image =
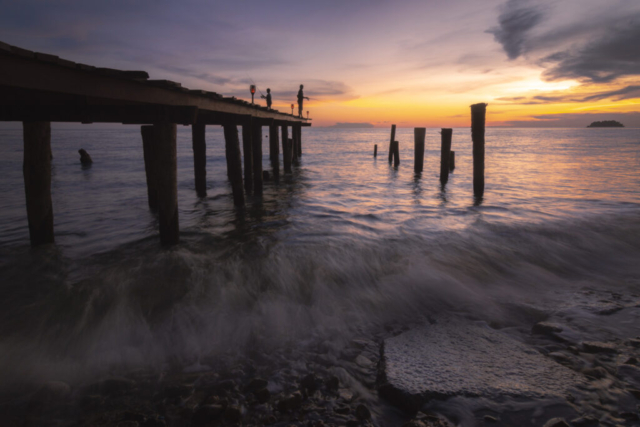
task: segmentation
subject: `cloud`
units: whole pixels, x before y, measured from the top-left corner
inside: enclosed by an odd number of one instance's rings
[[[568,127],[585,128],[591,123],[595,121],[612,120],[616,120],[622,123],[627,127],[640,127],[640,112],[616,113],[597,112],[595,113],[580,113],[552,114],[532,116],[533,120],[523,121],[509,121],[501,122],[502,125],[513,127],[555,127],[553,128]]]
[[[541,64],[546,66],[552,64],[543,74],[544,79],[550,81],[568,79],[574,79],[598,83],[608,83],[624,76],[631,76],[640,74],[640,50],[638,46],[640,42],[640,14],[638,14],[625,24],[612,28],[601,38],[594,40],[579,48],[569,49],[556,52],[542,59]]]
[[[628,99],[640,98],[640,86],[634,85],[636,86],[627,86],[621,89],[613,91],[605,92],[593,95],[583,98],[584,102],[606,99],[611,98],[617,101],[621,100]]]
[[[584,94],[553,92],[532,96],[521,96],[496,98],[495,100],[510,104],[525,105],[546,104],[567,103],[579,103],[590,102],[608,99],[615,101],[640,98],[640,86],[636,85],[630,85],[619,89],[602,91],[588,94],[585,96]]]
[[[529,32],[543,21],[545,16],[540,6],[531,4],[528,0],[508,0],[501,8],[502,13],[499,15],[498,20],[499,25],[486,31],[494,36],[495,40],[502,45],[509,59],[515,59],[526,52],[527,36]]]

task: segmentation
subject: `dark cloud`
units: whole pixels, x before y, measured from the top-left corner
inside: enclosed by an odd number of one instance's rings
[[[493,34],[496,41],[502,45],[509,59],[515,59],[526,52],[527,37],[528,33],[536,26],[542,22],[545,16],[540,6],[531,4],[528,0],[508,0],[502,7],[501,13],[498,18],[499,26],[487,30],[487,32]]]
[[[611,98],[617,101],[621,100],[628,99],[640,98],[640,86],[634,85],[636,86],[628,86],[618,90],[608,92],[604,92],[583,98],[585,102]]]
[[[631,85],[619,89],[592,93],[585,96],[570,93],[566,94],[555,92],[548,94],[539,95],[528,97],[522,96],[497,98],[496,101],[520,105],[550,104],[563,103],[576,103],[591,102],[606,99],[610,99],[614,101],[618,101],[626,99],[633,99],[640,98],[640,86],[636,85]]]
[[[606,113],[598,112],[596,113],[576,113],[558,114],[540,115],[532,117],[535,120],[525,121],[509,121],[503,122],[504,125],[515,127],[568,127],[585,128],[591,123],[595,121],[612,120],[616,120],[622,123],[627,127],[640,127],[640,112],[618,113]]]

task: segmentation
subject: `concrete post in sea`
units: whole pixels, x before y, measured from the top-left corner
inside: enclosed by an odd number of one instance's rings
[[[244,198],[242,178],[242,163],[239,145],[237,124],[226,124],[223,126],[225,141],[225,150],[227,166],[227,172],[228,178],[231,184],[233,197],[235,206],[244,206]]]
[[[450,168],[450,158],[452,138],[452,129],[448,128],[442,128],[441,131],[441,153],[440,176],[440,180],[442,184],[447,184]]]
[[[194,123],[192,126],[192,144],[194,159],[194,164],[195,186],[196,192],[199,197],[206,197],[206,157],[205,124],[201,123]]]
[[[485,149],[485,129],[486,111],[487,103],[479,103],[471,106],[471,130],[473,145],[473,183],[474,195],[477,197],[482,197],[484,192]]]
[[[400,163],[399,150],[399,142],[397,141],[393,141],[393,149],[394,163],[394,167],[398,167]]]
[[[254,194],[261,197],[263,190],[262,157],[262,125],[260,120],[252,120],[252,143],[253,165],[253,172]]]
[[[25,121],[23,125],[23,143],[24,147],[23,168],[23,173],[30,240],[32,246],[54,242],[52,201],[51,194],[51,129],[50,122],[40,121],[29,122]]]
[[[242,121],[242,138],[244,162],[244,185],[247,196],[253,192],[253,158],[252,135],[252,121],[250,117]]]
[[[160,238],[161,243],[171,245],[179,243],[179,230],[177,196],[177,149],[176,144],[177,128],[175,123],[160,123],[153,125],[153,144],[156,170],[161,172],[156,175],[158,202],[158,214]]]
[[[425,144],[426,128],[414,128],[414,172],[419,173],[423,171]]]
[[[450,158],[449,163],[450,171],[453,171],[455,168],[455,151],[450,151]]]
[[[272,123],[269,127],[269,133],[270,153],[272,169],[275,181],[279,179],[279,141],[279,127]]]
[[[396,126],[395,124],[392,124],[391,131],[388,159],[390,165],[391,164],[393,160],[393,145],[395,140]]]
[[[376,158],[377,156],[377,144],[375,144],[374,147],[374,152],[373,157]]]
[[[282,142],[283,162],[284,173],[291,173],[291,150],[289,144],[288,131],[288,127],[286,124],[281,126],[281,138]]]

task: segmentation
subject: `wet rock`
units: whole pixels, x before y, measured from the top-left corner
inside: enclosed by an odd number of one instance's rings
[[[610,315],[615,313],[623,309],[625,307],[618,305],[614,305],[616,306],[607,307],[598,311],[597,314],[602,315]]]
[[[331,391],[337,391],[339,388],[340,382],[338,377],[334,375],[334,376],[329,377],[325,383],[326,388]]]
[[[271,393],[270,392],[267,388],[263,388],[254,392],[254,395],[256,399],[259,403],[265,403],[269,401],[271,397]]]
[[[162,392],[160,396],[163,398],[179,398],[187,396],[191,394],[193,390],[193,388],[189,386],[183,385],[173,385],[165,388]]]
[[[352,392],[350,390],[346,389],[340,389],[338,393],[339,398],[344,401],[344,402],[349,403],[353,400],[354,396]]]
[[[582,346],[585,352],[592,353],[602,353],[609,354],[618,353],[618,351],[614,345],[610,343],[598,342],[582,342]]]
[[[82,165],[89,165],[93,163],[92,159],[86,150],[82,149],[79,149],[78,152],[80,155],[80,160]]]
[[[572,427],[562,418],[554,418],[547,421],[544,425],[544,427]]]
[[[240,408],[236,406],[229,406],[225,409],[224,414],[224,418],[227,422],[232,423],[237,423],[241,421],[242,417],[242,412]]]
[[[273,415],[269,415],[271,416],[266,417],[263,421],[265,425],[271,425],[276,423],[277,422],[277,418]]]
[[[624,364],[635,365],[639,362],[638,361],[635,357],[629,357],[624,363]]]
[[[117,427],[138,427],[141,425],[136,421],[122,421],[117,424]]]
[[[301,407],[302,402],[303,398],[301,392],[295,392],[280,400],[277,404],[277,409],[281,412],[295,411]]]
[[[362,421],[365,420],[369,420],[371,417],[371,412],[365,405],[361,404],[356,407],[355,414],[357,419]]]
[[[423,403],[432,398],[445,398],[456,395],[481,396],[488,398],[507,395],[531,398],[564,396],[570,388],[585,383],[585,379],[573,371],[549,359],[527,346],[496,330],[453,317],[444,317],[435,324],[415,329],[384,341],[383,354],[384,362],[383,385],[378,392],[393,403],[410,410],[419,409]]]
[[[350,407],[346,405],[339,405],[334,408],[334,412],[344,415],[349,414],[350,410]]]
[[[206,426],[212,422],[220,419],[225,411],[225,408],[221,405],[200,405],[193,415],[191,419],[192,426]]]
[[[497,418],[490,415],[486,415],[483,417],[485,422],[495,423],[499,421],[498,420]]]
[[[587,377],[590,377],[596,379],[601,379],[606,377],[607,376],[607,372],[604,368],[600,367],[597,367],[593,368],[589,368],[582,371]]]
[[[307,374],[300,382],[300,388],[310,394],[317,390],[318,388],[319,379],[313,374]]]
[[[266,388],[268,385],[268,381],[264,379],[260,378],[253,378],[245,388],[245,391],[252,392],[253,392]]]
[[[616,373],[618,377],[624,380],[629,383],[635,387],[640,388],[640,368],[634,365],[618,365]]]
[[[631,394],[637,399],[640,400],[640,390],[636,389],[628,389],[627,391]]]
[[[537,322],[532,328],[532,333],[536,334],[547,335],[552,335],[563,331],[563,328],[559,325],[554,323],[548,322]]]
[[[371,360],[366,357],[362,355],[358,355],[355,360],[355,363],[359,366],[363,368],[371,368],[375,365],[374,364]]]
[[[626,342],[627,345],[637,348],[640,348],[640,339],[631,339]]]
[[[571,420],[571,425],[575,427],[595,427],[599,426],[600,423],[598,419],[591,415],[587,415],[587,416],[582,417]]]

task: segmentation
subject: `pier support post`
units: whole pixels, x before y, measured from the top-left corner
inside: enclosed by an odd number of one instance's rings
[[[270,150],[272,167],[274,178],[277,181],[279,177],[279,134],[277,125],[270,125],[269,130]]]
[[[242,137],[244,161],[244,184],[245,190],[248,195],[253,192],[253,160],[252,137],[252,125],[250,117],[242,125]]]
[[[283,160],[284,173],[291,173],[291,161],[292,155],[290,147],[288,141],[289,141],[288,134],[288,126],[284,125],[281,127],[282,139],[281,137],[282,142]]]
[[[482,198],[484,190],[485,149],[485,129],[486,111],[487,103],[479,103],[471,106],[471,130],[473,145],[473,181],[474,195]]]
[[[373,157],[376,158],[377,156],[377,144],[375,144],[374,147],[374,152]]]
[[[158,211],[158,198],[157,175],[157,159],[155,155],[155,134],[153,125],[146,125],[141,127],[141,131],[143,144],[143,153],[147,186],[148,202],[149,208],[153,211]]]
[[[50,122],[23,122],[23,140],[24,150],[23,171],[29,232],[31,245],[35,246],[54,242],[52,201],[51,196],[51,148],[50,141],[51,131]]]
[[[169,245],[177,244],[179,241],[179,230],[177,196],[177,154],[176,141],[177,129],[176,124],[169,123],[153,124],[154,141],[154,145],[153,149],[155,153],[157,172],[157,187],[159,230],[161,243]]]
[[[399,142],[397,141],[393,141],[393,151],[394,163],[394,167],[398,167],[400,163],[399,152]]]
[[[299,158],[300,156],[298,151],[299,145],[298,136],[299,138],[298,130],[296,125],[295,122],[292,126],[292,138],[293,142],[292,149],[292,160],[294,165],[298,165],[299,163]]]
[[[441,155],[440,180],[442,184],[447,184],[450,168],[450,159],[452,136],[452,129],[447,128],[443,128],[441,131]]]
[[[414,128],[414,172],[419,173],[423,171],[424,157],[425,146],[426,128]]]
[[[197,123],[192,125],[192,143],[194,159],[194,164],[195,184],[196,192],[199,197],[205,197],[207,192],[206,189],[206,155],[205,124]]]
[[[297,156],[300,157],[302,156],[302,146],[301,139],[302,131],[302,127],[300,123],[296,123],[293,128],[294,129],[294,133],[296,136],[295,140],[297,141],[297,145],[296,150]]]
[[[451,151],[450,154],[450,158],[449,163],[450,171],[453,171],[455,168],[455,151]]]
[[[254,194],[260,196],[262,195],[263,191],[262,156],[262,127],[259,120],[253,120],[252,125],[252,141],[253,163]]]
[[[225,141],[225,150],[227,166],[227,175],[231,184],[234,201],[234,205],[239,206],[244,206],[244,198],[242,178],[242,162],[239,144],[238,131],[236,124],[226,124],[223,126]]]
[[[389,156],[388,154],[389,160],[389,164],[391,164],[393,160],[393,147],[395,139],[396,128],[396,124],[392,124],[391,130],[391,134],[389,148]]]

